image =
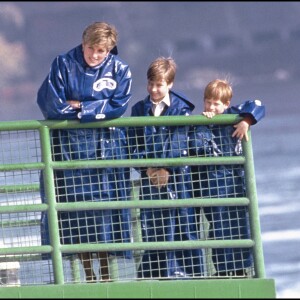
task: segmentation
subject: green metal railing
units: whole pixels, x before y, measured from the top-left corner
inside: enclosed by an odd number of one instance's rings
[[[176,200],[139,201],[134,194],[132,201],[104,202],[56,203],[54,180],[54,170],[65,169],[121,167],[131,167],[158,166],[162,165],[162,159],[128,160],[102,160],[94,161],[88,160],[56,162],[52,160],[51,147],[51,138],[50,133],[52,129],[123,127],[143,126],[150,125],[163,126],[223,124],[229,125],[237,122],[241,119],[236,115],[221,115],[210,119],[200,116],[179,116],[151,118],[147,117],[131,118],[121,118],[113,120],[82,124],[76,121],[32,121],[0,122],[0,134],[18,131],[36,131],[39,136],[41,161],[9,163],[3,161],[0,167],[0,173],[18,171],[44,171],[45,192],[48,200],[48,204],[0,205],[0,214],[4,214],[28,212],[48,212],[50,237],[51,245],[45,246],[35,246],[0,248],[0,256],[31,254],[51,254],[53,265],[54,283],[60,285],[64,284],[62,253],[71,253],[109,251],[157,249],[192,249],[201,248],[205,249],[219,247],[224,248],[228,247],[253,248],[255,277],[261,279],[265,278],[265,270],[257,198],[254,164],[252,149],[251,132],[248,133],[249,137],[249,142],[242,141],[243,155],[236,157],[193,157],[163,160],[164,166],[190,165],[229,164],[239,164],[244,165],[247,191],[247,197],[239,198],[212,198]],[[173,242],[148,242],[146,246],[142,241],[135,241],[127,243],[64,245],[60,244],[59,230],[57,212],[62,211],[91,210],[97,209],[148,208],[212,206],[226,205],[234,205],[249,206],[251,233],[252,239],[244,240],[208,240]],[[39,185],[35,183],[8,185],[0,183],[0,195],[11,192],[39,191]],[[77,266],[74,262],[73,269],[76,270]],[[3,227],[7,221],[2,221]]]

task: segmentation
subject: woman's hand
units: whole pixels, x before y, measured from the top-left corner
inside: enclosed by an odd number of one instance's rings
[[[73,109],[81,109],[81,102],[77,100],[70,100],[66,101]]]

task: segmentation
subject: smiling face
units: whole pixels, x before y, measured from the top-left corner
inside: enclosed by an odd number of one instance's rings
[[[116,46],[117,42],[117,32],[114,26],[104,22],[95,22],[87,27],[84,31],[82,35],[82,43],[84,59],[87,64],[91,67],[95,67],[102,63],[110,51],[112,49]]]
[[[221,114],[229,107],[232,96],[233,95],[231,86],[227,80],[216,79],[212,81],[211,81],[206,87],[204,91],[204,111],[214,113],[214,115]]]
[[[230,102],[224,103],[219,99],[206,99],[208,98],[204,99],[204,111],[207,112],[212,112],[216,115],[218,114],[222,114],[228,107]]]
[[[148,92],[150,96],[151,100],[157,103],[161,101],[168,93],[169,91],[172,87],[173,83],[169,84],[165,81],[167,80],[161,79],[163,80],[148,80],[147,89]]]
[[[109,51],[106,46],[107,45],[97,45],[83,44],[83,53],[85,62],[91,67],[95,67],[102,63],[106,57],[108,55]]]

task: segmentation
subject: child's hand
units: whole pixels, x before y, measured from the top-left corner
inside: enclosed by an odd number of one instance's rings
[[[241,121],[233,126],[235,128],[236,128],[232,135],[232,137],[236,137],[240,140],[242,140],[244,136],[247,142],[248,140],[248,132],[247,134],[250,125],[244,120]]]
[[[152,185],[154,185],[158,188],[164,187],[167,185],[169,178],[169,173],[166,169],[160,168],[161,169],[153,168],[148,168],[147,170],[147,174],[150,179]]]
[[[203,112],[202,114],[208,118],[211,118],[216,115],[215,114],[214,112]]]
[[[150,178],[154,175],[153,174],[159,169],[150,167],[148,168],[147,169],[146,173],[149,178]]]

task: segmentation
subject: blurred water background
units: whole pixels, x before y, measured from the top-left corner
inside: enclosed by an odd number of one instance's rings
[[[300,294],[300,222],[299,218],[300,206],[300,190],[299,186],[300,178],[300,160],[298,155],[300,147],[299,130],[299,111],[296,106],[296,96],[299,90],[299,81],[288,81],[290,82],[269,85],[262,83],[261,88],[266,91],[261,93],[261,99],[267,99],[278,104],[277,109],[272,110],[272,104],[267,104],[267,113],[265,118],[258,124],[252,127],[252,138],[259,208],[263,246],[264,250],[265,266],[267,278],[274,278],[276,286],[278,298],[299,298]]]
[[[254,157],[265,264],[267,278],[275,278],[277,298],[300,298],[300,187],[300,160],[298,154],[300,148],[299,127],[299,92],[300,64],[299,60],[300,46],[300,3],[293,2],[113,2],[0,2],[0,9],[0,101],[1,105],[0,121],[44,119],[36,104],[36,92],[49,70],[50,64],[57,54],[67,51],[81,42],[81,35],[84,28],[93,21],[105,20],[116,25],[119,32],[119,54],[131,67],[134,79],[132,104],[146,96],[146,70],[151,61],[159,55],[173,56],[178,64],[178,70],[174,88],[187,94],[197,107],[195,113],[201,113],[203,88],[209,81],[218,77],[226,77],[232,82],[234,90],[233,104],[237,104],[249,99],[260,99],[266,106],[266,117],[251,129]],[[129,109],[125,116],[131,114]]]

